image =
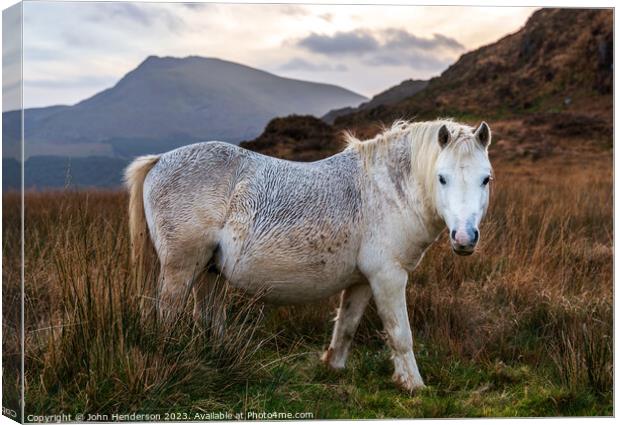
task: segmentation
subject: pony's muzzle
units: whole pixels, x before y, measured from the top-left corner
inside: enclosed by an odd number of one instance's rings
[[[465,256],[470,255],[474,252],[477,243],[479,239],[479,233],[478,229],[474,228],[468,228],[470,229],[452,230],[450,233],[451,244],[453,250],[456,254]]]

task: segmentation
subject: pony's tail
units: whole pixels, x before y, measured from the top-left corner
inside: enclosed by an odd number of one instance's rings
[[[129,191],[129,224],[132,260],[134,264],[140,268],[144,267],[145,263],[145,255],[152,250],[151,248],[144,208],[143,193],[143,189],[144,181],[148,173],[158,161],[160,157],[159,155],[147,155],[136,158],[125,170],[124,177],[125,184]]]

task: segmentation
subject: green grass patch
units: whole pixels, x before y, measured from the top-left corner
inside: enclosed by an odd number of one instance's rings
[[[273,352],[263,352],[262,363],[271,365],[262,371],[262,378],[248,383],[242,394],[232,392],[222,400],[230,411],[287,412],[311,412],[316,419],[438,418],[481,417],[582,416],[612,415],[612,394],[599,394],[587,388],[580,391],[573,391],[554,380],[551,368],[533,368],[524,364],[505,365],[501,362],[481,362],[465,361],[442,356],[418,355],[418,361],[428,388],[413,394],[402,392],[391,382],[391,360],[387,349],[379,350],[358,347],[353,350],[346,369],[342,371],[331,371],[319,361],[320,346],[306,346],[299,352],[280,358]]]

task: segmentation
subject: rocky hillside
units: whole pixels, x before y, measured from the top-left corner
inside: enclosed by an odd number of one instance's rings
[[[613,108],[613,10],[559,9],[541,9],[533,14],[522,29],[491,44],[465,54],[438,77],[431,79],[426,88],[411,96],[396,102],[386,102],[371,108],[360,109],[335,118],[331,135],[345,129],[353,130],[359,137],[369,137],[378,132],[382,125],[401,118],[432,119],[449,116],[475,125],[483,119],[490,123],[494,131],[494,147],[496,154],[508,157],[523,156],[537,158],[554,153],[584,149],[612,148]],[[282,157],[298,158],[289,151],[280,150]],[[265,150],[271,148],[266,144],[250,145]],[[336,143],[332,140],[325,144],[331,146]]]
[[[381,109],[386,106],[392,105],[416,94],[427,87],[429,81],[423,80],[415,80],[409,79],[374,96],[370,101],[362,103],[357,108],[349,107],[332,110],[321,118],[326,122],[332,125],[336,118],[362,111],[369,111],[375,109]]]
[[[438,116],[469,116],[491,118],[500,118],[539,112],[565,112],[571,114],[581,114],[611,122],[613,63],[613,10],[558,9],[541,9],[533,14],[521,30],[492,44],[465,54],[439,77],[430,80],[428,87],[417,94],[379,111],[363,111],[336,119],[337,127],[377,120],[389,121],[398,117],[434,118]]]
[[[267,126],[262,134],[254,140],[240,143],[241,147],[273,156],[301,161],[310,161],[317,160],[336,153],[342,149],[343,145],[334,128],[319,119],[312,116],[292,116],[274,119]]]

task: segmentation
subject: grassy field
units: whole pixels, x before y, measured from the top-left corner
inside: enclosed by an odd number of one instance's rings
[[[464,259],[452,254],[445,236],[431,248],[420,267],[409,277],[409,308],[417,358],[428,388],[412,396],[399,391],[390,380],[392,366],[374,306],[366,313],[354,342],[347,370],[339,373],[325,369],[318,357],[329,341],[336,300],[313,305],[270,309],[222,284],[216,295],[216,311],[227,314],[227,329],[224,336],[191,322],[191,299],[184,317],[169,329],[156,322],[153,306],[156,275],[138,276],[130,265],[126,213],[126,195],[118,192],[81,192],[29,193],[26,197],[26,309],[25,372],[26,414],[103,414],[140,412],[178,415],[172,419],[200,419],[195,414],[214,412],[310,412],[314,418],[368,418],[605,415],[613,414],[612,383],[613,368],[612,341],[613,180],[611,155],[588,160],[497,163],[490,210],[482,226],[480,252]],[[19,299],[18,274],[18,253],[15,249],[19,236],[18,196],[5,193],[3,290],[5,299]],[[5,377],[5,401],[14,395],[18,384]],[[4,353],[18,352],[17,339],[4,338]],[[14,315],[19,304],[4,303],[5,316]]]

